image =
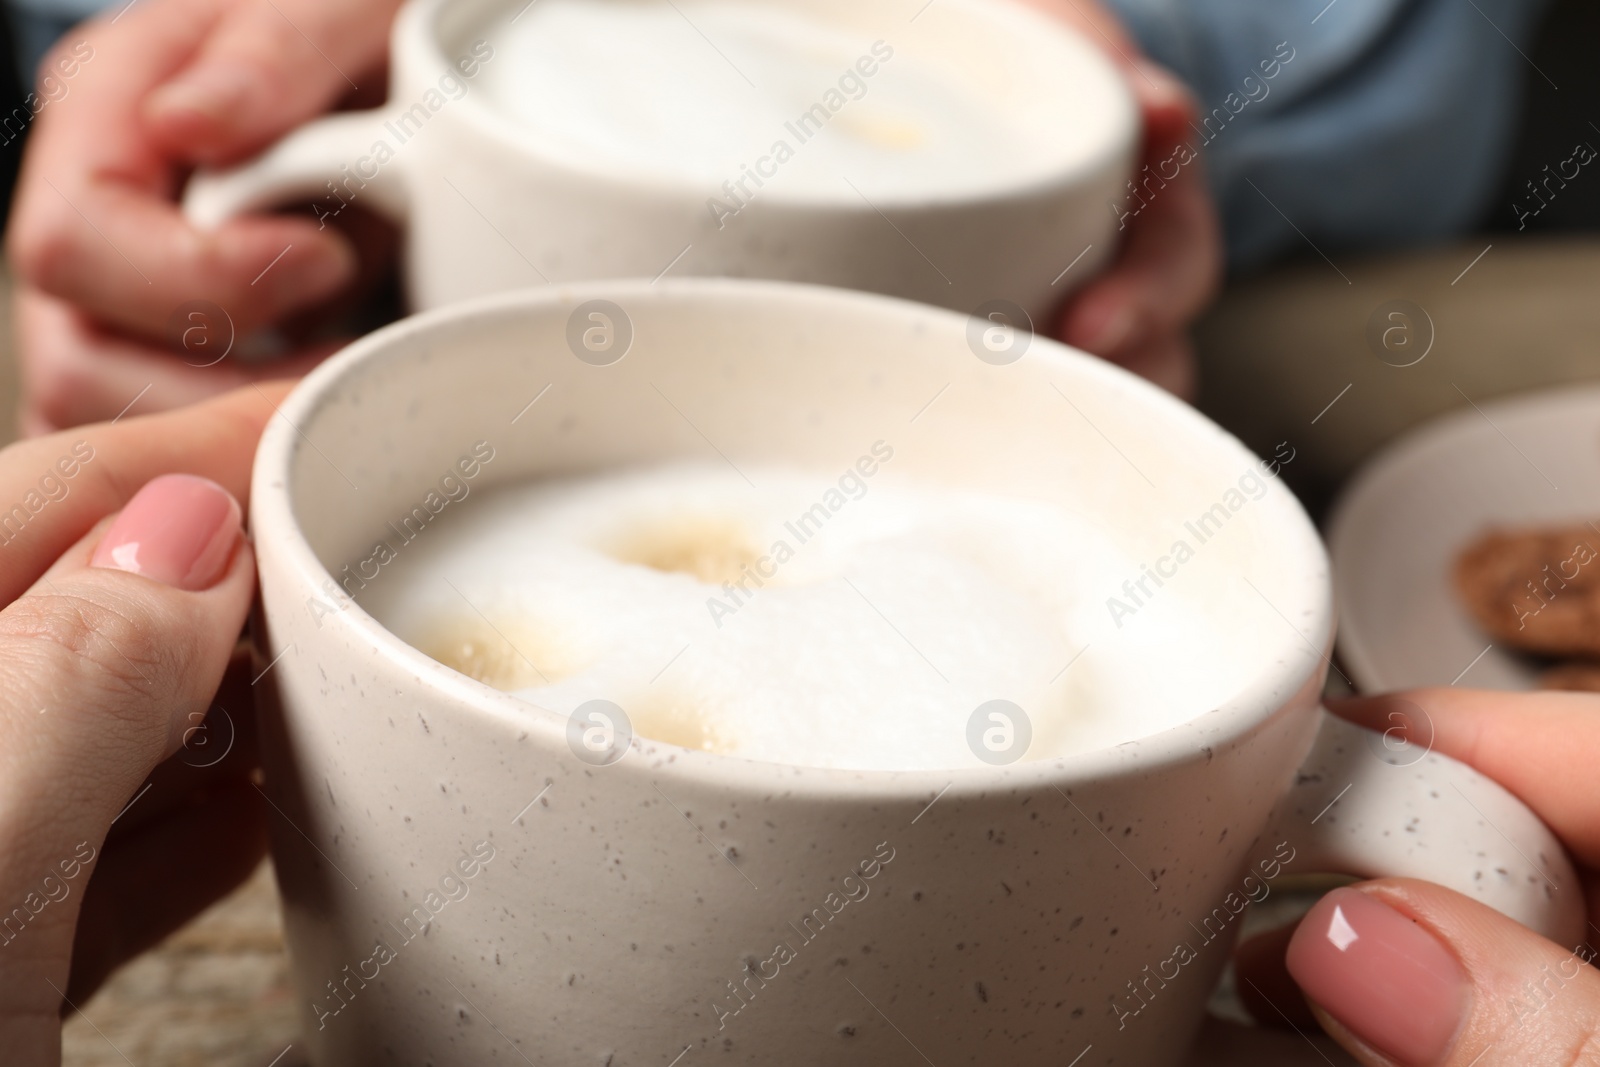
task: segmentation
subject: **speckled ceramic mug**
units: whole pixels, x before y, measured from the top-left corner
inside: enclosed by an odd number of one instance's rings
[[[892,439],[896,459],[879,477],[1065,500],[1110,524],[1135,558],[1156,558],[1257,459],[1196,412],[1124,371],[1039,338],[1006,366],[980,359],[965,316],[887,298],[778,283],[692,280],[606,283],[506,295],[410,318],[359,341],[309,375],[266,431],[251,496],[263,602],[257,622],[263,746],[277,866],[306,1038],[317,1065],[542,1063],[567,1065],[866,1064],[1166,1065],[1182,1063],[1246,907],[1295,874],[1414,875],[1442,881],[1571,944],[1581,928],[1581,900],[1560,845],[1517,800],[1463,766],[1330,720],[1317,706],[1334,628],[1325,555],[1295,499],[1275,481],[1171,578],[1215,606],[1202,633],[1238,684],[1211,711],[1133,743],[1065,757],[954,771],[850,772],[760,763],[634,738],[615,763],[580,757],[566,708],[537,708],[443,667],[389,634],[339,589],[385,529],[487,441],[495,459],[476,468],[474,487],[684,457],[842,468],[867,440]],[[576,339],[601,307],[617,347],[603,360]]]
[[[868,46],[876,40],[903,57],[918,56],[961,83],[1054,157],[1045,173],[997,179],[969,195],[936,195],[912,186],[867,200],[843,177],[829,190],[766,188],[729,220],[707,207],[728,197],[719,180],[705,182],[605,164],[542,141],[488,104],[473,82],[484,68],[518,61],[501,43],[500,29],[528,8],[527,0],[410,0],[393,25],[390,100],[382,108],[326,116],[292,132],[258,158],[227,171],[199,174],[186,191],[185,212],[197,225],[210,226],[243,211],[313,199],[319,218],[357,204],[387,216],[406,227],[405,279],[415,309],[541,283],[643,275],[744,276],[820,283],[881,292],[969,312],[997,300],[1020,308],[1041,325],[1056,303],[1113,256],[1139,135],[1139,115],[1127,86],[1096,44],[1040,13],[1002,0],[761,0],[766,7],[799,11]],[[796,140],[779,125],[772,136]]]

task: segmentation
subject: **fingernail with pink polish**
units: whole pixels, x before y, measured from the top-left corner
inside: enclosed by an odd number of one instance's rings
[[[138,491],[110,526],[92,555],[91,566],[125,570],[183,590],[196,591],[212,587],[226,571],[242,529],[240,506],[226,489],[208,479],[184,474],[171,474],[155,478]]]
[[[1307,914],[1294,935],[1287,952],[1288,969],[1307,997],[1370,1046],[1405,1065],[1423,1065],[1438,1062],[1450,1047],[1467,1008],[1469,978],[1451,952],[1423,926],[1384,903],[1378,896],[1346,887],[1329,893]]]

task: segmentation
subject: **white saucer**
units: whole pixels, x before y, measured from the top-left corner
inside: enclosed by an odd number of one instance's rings
[[[1340,613],[1338,651],[1351,678],[1363,693],[1458,682],[1472,687],[1510,690],[1533,689],[1536,671],[1524,660],[1493,645],[1459,606],[1449,575],[1457,552],[1488,524],[1519,525],[1600,519],[1600,386],[1568,386],[1470,406],[1425,424],[1382,452],[1357,475],[1336,505],[1327,530]]]

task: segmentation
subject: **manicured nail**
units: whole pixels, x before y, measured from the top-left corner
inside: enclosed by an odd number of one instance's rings
[[[192,591],[207,589],[218,581],[227,569],[242,530],[240,506],[226,489],[208,479],[184,474],[168,474],[150,481],[129,501],[107,531],[93,554],[91,565],[136,573],[176,588]]]
[[[1378,896],[1347,887],[1328,893],[1305,917],[1291,941],[1287,954],[1288,969],[1307,997],[1369,1045],[1400,1063],[1419,1066],[1439,1062],[1451,1045],[1467,1007],[1468,978],[1451,952],[1420,924],[1384,903]]]

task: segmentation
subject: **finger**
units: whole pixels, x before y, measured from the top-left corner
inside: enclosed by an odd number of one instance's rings
[[[1216,294],[1222,272],[1220,226],[1197,160],[1180,166],[1171,181],[1163,178],[1179,165],[1164,152],[1156,158],[1138,197],[1128,198],[1125,244],[1111,268],[1070,299],[1062,311],[1060,333],[1065,342],[1116,362],[1146,343],[1180,332]]]
[[[108,848],[115,846],[124,836],[135,834],[189,805],[194,793],[248,782],[260,765],[251,696],[252,666],[247,645],[237,644],[221,685],[206,713],[191,712],[185,721],[179,749],[156,767],[134,794],[138,799],[121,812],[105,841]]]
[[[67,993],[72,1002],[82,1004],[117,967],[150,948],[250,877],[267,850],[263,805],[248,781],[236,781],[186,795],[184,803],[130,835],[108,843],[97,861],[81,902]]]
[[[7,863],[0,865],[0,900],[21,900],[36,919],[2,939],[27,938],[23,949],[0,958],[0,986],[18,992],[0,1015],[0,1040],[37,1044],[40,1008],[60,1004],[47,991],[63,989],[79,901],[52,893],[49,881],[66,862],[91,863],[110,826],[153,768],[179,745],[188,713],[206,708],[222,676],[254,590],[253,556],[243,536],[238,503],[220,486],[191,476],[167,475],[146,485],[118,515],[75,544],[29,593],[0,610],[0,840]],[[34,908],[40,885],[56,904]]]
[[[1600,977],[1587,962],[1595,952],[1586,946],[1557,946],[1478,902],[1427,882],[1388,880],[1332,891],[1303,920],[1288,949],[1288,968],[1335,1039],[1364,1064],[1415,1067],[1507,1067],[1511,1065],[1592,1063],[1600,1059]]]
[[[17,274],[26,282],[78,306],[109,325],[160,339],[182,306],[202,301],[226,308],[240,334],[248,334],[287,315],[330,298],[353,280],[358,268],[355,253],[336,229],[319,229],[309,217],[247,216],[231,220],[212,232],[195,230],[166,196],[114,178],[89,178],[71,160],[47,170],[57,156],[32,155],[24,170],[8,251]]]
[[[1078,0],[1024,0],[1029,5],[1079,30],[1121,70],[1139,108],[1142,126],[1141,160],[1130,182],[1137,190],[1122,215],[1124,244],[1113,266],[1067,302],[1060,315],[1058,333],[1065,342],[1129,367],[1186,398],[1194,393],[1191,360],[1174,360],[1178,335],[1215,294],[1222,274],[1221,228],[1197,159],[1187,144],[1197,109],[1189,89],[1167,69],[1145,57],[1116,16],[1098,3],[1081,4]]]
[[[283,357],[257,363],[242,362],[232,350],[235,332],[230,319],[213,311],[192,311],[189,326],[177,335],[178,351],[157,348],[102,328],[69,303],[27,287],[15,295],[20,370],[26,399],[26,426],[34,433],[113,419],[137,397],[136,412],[148,413],[188,406],[225,392],[268,380],[300,377],[342,345],[343,341],[326,341]]]
[[[203,234],[187,224],[172,201],[180,175],[176,160],[153,142],[138,117],[139,102],[186,61],[211,30],[225,4],[218,0],[173,0],[169,3],[135,6],[115,22],[105,16],[86,24],[61,45],[57,56],[78,63],[68,95],[38,112],[21,174],[6,247],[14,267],[23,279],[80,305],[106,322],[156,337],[175,308],[189,300],[208,300],[228,308],[242,333],[325,298],[344,286],[355,270],[354,256],[342,237],[303,218],[249,217]]]
[[[247,499],[251,464],[259,434],[292,383],[272,382],[246,388],[180,412],[140,417],[133,412],[113,424],[104,424],[16,443],[0,451],[0,606],[11,603],[72,545],[106,515],[123,507],[137,488],[160,475],[183,471],[221,483],[238,501]]]
[[[96,783],[87,793],[105,817],[95,841],[155,766],[180,747],[192,713],[204,715],[229,663],[253,588],[252,555],[243,537],[240,504],[220,485],[192,475],[173,474],[147,482],[121,512],[79,541],[25,594],[0,611],[0,733],[12,739],[0,752],[0,772],[13,796],[4,818],[14,818],[18,805],[52,810],[84,807],[84,796],[69,787]]]
[[[81,1004],[111,971],[155,943],[248,876],[264,850],[261,814],[252,779],[258,760],[253,715],[250,708],[250,663],[248,653],[237,647],[211,709],[199,726],[185,730],[181,749],[157,766],[114,822],[96,859],[77,923],[68,997]],[[168,875],[173,869],[186,872],[176,884]]]
[[[1600,780],[1594,769],[1600,760],[1600,694],[1549,692],[1511,694],[1448,688],[1435,688],[1330,703],[1330,709],[1350,721],[1442,753],[1467,764],[1504,786],[1532,809],[1585,867],[1600,867],[1600,821],[1593,816],[1600,808]]]
[[[364,87],[357,82],[379,80],[375,73],[385,57],[389,28],[399,0],[370,0],[332,4],[322,0],[248,0],[229,9],[189,63],[143,103],[143,119],[155,140],[174,156],[213,166],[254,152],[305,121],[330,109],[341,98]]]

